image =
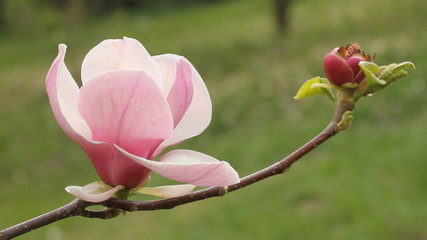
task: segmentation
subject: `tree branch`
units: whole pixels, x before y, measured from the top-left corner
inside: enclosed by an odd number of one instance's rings
[[[8,240],[28,232],[55,222],[69,217],[80,216],[90,218],[108,219],[113,218],[125,212],[154,210],[165,209],[170,209],[177,206],[214,197],[222,196],[272,176],[282,173],[298,160],[327,140],[346,128],[341,126],[345,113],[353,110],[354,104],[350,101],[347,93],[342,92],[333,117],[328,126],[318,135],[301,147],[283,159],[270,166],[242,178],[240,182],[233,185],[222,187],[212,187],[194,192],[178,197],[147,201],[135,201],[112,198],[100,203],[92,203],[77,199],[57,209],[39,216],[6,229],[0,231],[0,240]],[[105,206],[107,208],[97,211],[87,210],[86,207],[97,205]]]

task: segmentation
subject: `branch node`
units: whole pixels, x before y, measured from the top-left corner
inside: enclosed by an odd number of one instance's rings
[[[129,211],[131,212],[139,210],[138,209],[138,208],[134,203],[130,208]]]
[[[224,186],[220,188],[219,191],[219,196],[222,196],[228,193],[228,186]]]
[[[346,111],[342,116],[341,120],[337,125],[339,131],[345,130],[346,129],[351,125],[353,118],[352,111]]]

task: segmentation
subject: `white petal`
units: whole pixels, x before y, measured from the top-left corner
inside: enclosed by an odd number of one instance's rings
[[[82,187],[78,186],[69,186],[65,188],[66,191],[78,198],[85,201],[90,202],[101,202],[106,200],[110,198],[116,193],[121,190],[125,188],[124,187],[120,185],[113,188],[101,182],[94,182],[89,184]]]
[[[178,197],[189,193],[193,191],[196,186],[189,184],[183,184],[181,185],[170,185],[154,187],[144,187],[137,189],[131,190],[131,194],[135,193],[151,195],[161,197]]]

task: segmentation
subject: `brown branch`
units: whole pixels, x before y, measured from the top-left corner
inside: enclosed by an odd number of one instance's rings
[[[135,201],[112,198],[100,203],[92,203],[77,199],[57,209],[11,227],[0,231],[0,240],[7,240],[63,219],[76,216],[91,218],[109,219],[117,216],[124,212],[156,210],[163,209],[170,209],[177,206],[214,197],[222,196],[272,176],[283,173],[286,170],[295,162],[324,142],[346,128],[341,128],[339,124],[347,111],[352,111],[354,105],[349,99],[345,92],[341,95],[331,122],[324,130],[310,141],[280,161],[270,166],[242,178],[240,182],[236,184],[224,187],[211,187],[184,195],[179,197],[148,201]],[[86,209],[88,206],[100,205],[107,207],[103,210],[95,211]]]
[[[0,231],[0,239],[2,240],[11,239],[15,237],[44,226],[66,218],[82,214],[82,213],[87,206],[87,203],[86,203],[77,199],[59,208],[52,211],[36,217],[11,227]]]

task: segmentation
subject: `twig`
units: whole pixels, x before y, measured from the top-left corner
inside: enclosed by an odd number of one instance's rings
[[[177,206],[214,197],[222,196],[272,176],[283,173],[286,170],[295,162],[324,142],[346,128],[341,126],[344,119],[345,113],[353,110],[354,105],[344,92],[340,97],[332,120],[328,126],[319,134],[310,141],[280,161],[270,166],[242,178],[240,182],[236,184],[224,187],[211,187],[184,195],[179,197],[148,201],[135,201],[112,198],[100,203],[92,203],[77,199],[57,209],[39,216],[6,229],[0,231],[0,240],[7,240],[63,219],[76,216],[80,216],[90,218],[109,219],[117,216],[124,212],[157,210],[162,209],[170,209]],[[97,211],[87,210],[86,207],[97,205],[105,206],[107,208]]]

